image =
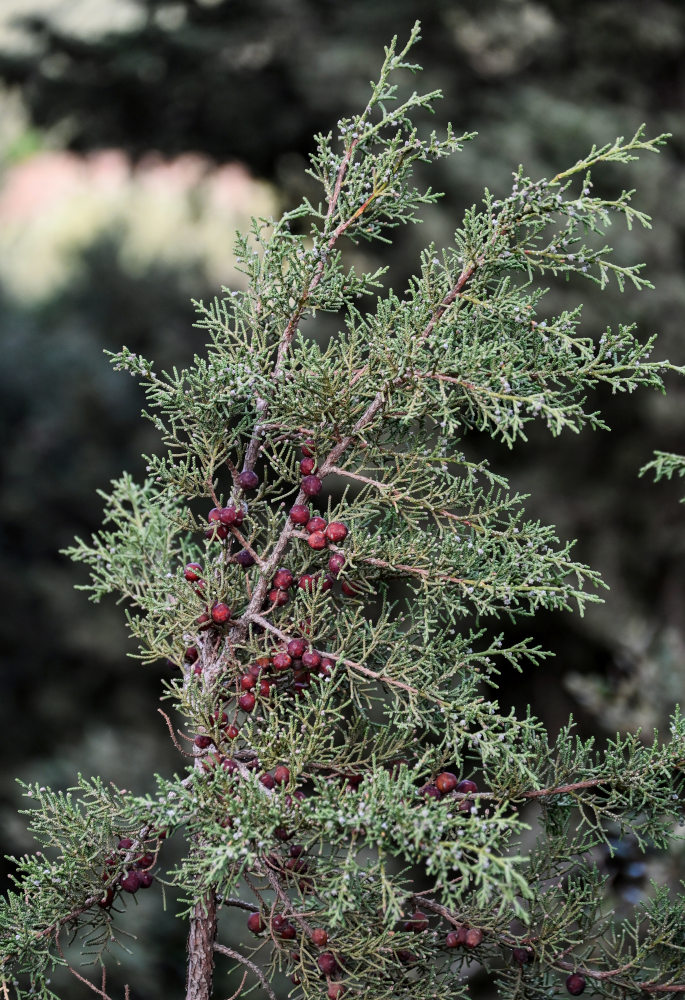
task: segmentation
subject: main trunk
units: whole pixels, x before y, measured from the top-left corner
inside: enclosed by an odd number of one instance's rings
[[[217,922],[215,894],[211,892],[195,906],[191,919],[188,941],[188,955],[186,1000],[210,1000],[213,990],[214,946]]]

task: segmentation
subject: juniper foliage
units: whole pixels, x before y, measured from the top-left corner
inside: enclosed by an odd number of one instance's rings
[[[501,708],[495,697],[502,663],[529,670],[548,656],[533,640],[510,642],[505,626],[544,609],[584,609],[602,582],[547,525],[526,518],[524,500],[485,464],[468,458],[464,438],[475,429],[513,446],[536,419],[553,433],[605,427],[586,396],[600,382],[619,392],[662,387],[671,363],[648,361],[653,344],[622,323],[596,340],[583,332],[579,304],[554,316],[544,310],[545,280],[560,275],[647,288],[640,266],[619,266],[600,237],[615,216],[648,227],[627,191],[613,200],[592,195],[591,169],[657,151],[667,137],[647,138],[644,131],[598,148],[551,179],[531,180],[519,167],[510,194],[469,208],[449,248],[428,247],[406,292],[382,291],[383,270],[365,272],[358,256],[343,256],[342,242],[385,241],[438,195],[415,186],[412,167],[458,152],[473,135],[420,136],[413,116],[433,107],[439,92],[399,99],[395,73],[419,68],[407,60],[419,26],[402,49],[392,42],[365,111],[317,139],[309,173],[321,186],[321,202],[307,200],[278,220],[257,220],[235,246],[247,288],[196,306],[208,349],[185,370],[156,373],[151,362],[123,348],[112,361],[140,380],[165,450],[147,458],[149,477],[141,484],[125,474],[105,493],[103,530],[67,551],[90,569],[89,598],[118,595],[142,661],[174,664],[163,690],[194,758],[184,773],[161,779],[146,797],[85,777],[67,794],[29,785],[30,821],[41,851],[18,860],[15,884],[0,907],[4,996],[54,998],[50,974],[66,961],[63,942],[75,934],[87,959],[104,967],[125,930],[127,904],[150,879],[174,888],[190,926],[187,998],[201,1000],[212,995],[212,952],[225,955],[245,974],[239,991],[272,997],[285,986],[297,997],[448,998],[468,996],[470,975],[480,968],[505,999],[562,996],[568,973],[582,973],[595,995],[613,998],[684,992],[684,901],[656,886],[630,919],[618,919],[606,905],[606,879],[597,868],[598,850],[631,833],[641,849],[667,849],[683,816],[685,722],[677,710],[666,738],[619,734],[602,749],[576,736],[572,721],[553,739],[536,718]],[[260,935],[225,943],[215,912],[234,907],[263,916]],[[319,543],[287,514],[295,504],[347,527],[347,538]],[[325,342],[310,321],[319,310],[335,314],[341,329]],[[181,863],[165,868],[163,840],[172,835],[187,845]],[[287,643],[301,637],[310,656],[276,668]],[[292,571],[295,586],[272,584],[282,564]],[[312,941],[312,929],[324,928],[330,941],[325,952]],[[217,604],[231,608],[226,623],[214,621]],[[300,469],[303,450],[317,469]],[[240,474],[257,471],[256,489]]]
[[[655,483],[665,478],[670,480],[675,476],[680,478],[685,477],[685,456],[656,450],[654,454],[654,459],[643,467],[640,471],[640,475],[644,475],[649,472],[653,473]]]

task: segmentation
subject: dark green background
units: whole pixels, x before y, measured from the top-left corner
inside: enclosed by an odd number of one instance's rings
[[[143,21],[132,31],[85,37],[64,32],[55,21],[27,16],[30,49],[0,52],[0,78],[23,102],[31,124],[23,138],[4,153],[1,172],[47,140],[80,152],[117,146],[137,160],[153,150],[170,157],[193,150],[221,162],[239,161],[276,187],[283,206],[293,205],[306,188],[304,171],[314,132],[331,129],[338,117],[362,107],[391,35],[405,36],[418,15],[424,35],[415,57],[426,69],[416,86],[445,91],[434,125],[480,132],[464,153],[432,170],[429,182],[447,196],[425,214],[425,224],[400,233],[388,254],[394,288],[402,288],[425,242],[447,242],[464,208],[479,198],[484,185],[503,194],[519,161],[532,176],[550,176],[579,158],[591,145],[631,133],[644,120],[651,134],[671,130],[673,138],[661,156],[596,175],[600,190],[638,187],[637,206],[655,217],[652,231],[611,231],[609,238],[624,261],[644,260],[656,290],[637,293],[558,283],[549,296],[549,310],[583,299],[587,334],[598,336],[606,325],[635,321],[642,335],[661,333],[655,357],[685,364],[683,250],[685,231],[685,7],[680,0],[538,0],[481,0],[477,3],[393,0],[262,0],[167,4],[138,1]],[[73,587],[82,574],[57,553],[60,547],[98,527],[101,504],[94,491],[125,468],[142,473],[141,453],[155,446],[151,429],[138,416],[142,400],[132,380],[111,372],[101,350],[127,346],[155,358],[160,368],[187,360],[202,345],[188,301],[217,291],[197,261],[147,268],[134,276],[122,269],[116,230],[88,246],[69,286],[41,302],[21,300],[2,287],[1,433],[2,607],[0,718],[5,747],[0,822],[7,851],[31,848],[18,818],[14,776],[68,785],[77,770],[102,774],[130,788],[148,788],[152,771],[180,766],[156,709],[160,674],[131,660],[121,612],[112,602],[95,608]],[[613,432],[551,438],[541,430],[510,453],[474,435],[466,447],[484,454],[530,497],[529,513],[557,525],[562,538],[578,538],[578,556],[602,571],[611,588],[605,604],[585,616],[540,616],[528,629],[557,654],[553,666],[503,679],[502,703],[532,706],[554,730],[573,711],[583,731],[603,738],[617,726],[660,725],[684,688],[685,531],[677,484],[654,485],[636,476],[655,448],[685,452],[685,383],[672,378],[668,395],[596,396]],[[170,920],[158,922],[147,898],[140,933],[148,938],[127,973],[137,1000],[179,992],[183,957],[166,943]],[[682,855],[657,861],[665,878],[682,869]]]

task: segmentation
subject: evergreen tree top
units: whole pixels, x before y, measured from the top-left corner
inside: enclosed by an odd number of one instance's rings
[[[584,608],[602,582],[547,525],[526,518],[524,499],[484,462],[469,458],[473,429],[513,446],[538,419],[554,434],[605,426],[586,398],[599,382],[619,392],[662,387],[664,372],[684,370],[649,358],[655,338],[640,342],[633,324],[618,324],[596,339],[584,331],[577,303],[556,315],[545,312],[545,282],[561,275],[649,288],[640,266],[619,265],[601,238],[615,216],[647,227],[628,190],[612,199],[593,196],[591,170],[657,151],[667,137],[647,138],[644,130],[599,147],[550,179],[532,180],[519,168],[506,198],[490,194],[466,212],[449,248],[427,247],[405,292],[382,291],[383,269],[366,272],[342,251],[343,242],[386,241],[438,195],[415,185],[413,167],[457,152],[474,135],[421,136],[413,116],[431,109],[440,92],[400,98],[395,73],[419,68],[408,60],[419,25],[403,48],[392,42],[365,110],[317,139],[309,174],[321,185],[321,203],[306,200],[279,220],[258,220],[234,245],[248,287],[196,307],[208,350],[185,369],[158,373],[151,362],[123,348],[113,363],[139,379],[165,451],[147,457],[148,479],[139,485],[126,473],[104,493],[103,529],[67,551],[90,570],[90,599],[117,594],[144,662],[171,661],[164,693],[183,725],[171,738],[191,760],[185,774],[157,780],[157,791],[140,797],[83,777],[72,795],[30,786],[32,827],[44,853],[19,860],[16,886],[0,908],[5,995],[51,998],[50,970],[66,963],[61,935],[77,927],[93,960],[103,965],[124,926],[124,901],[154,876],[177,890],[190,923],[188,1000],[210,997],[213,950],[241,966],[251,984],[271,998],[281,971],[292,973],[295,997],[466,997],[471,967],[479,962],[507,1000],[580,993],[589,979],[598,995],[614,997],[683,993],[683,902],[657,887],[632,919],[617,923],[605,914],[606,881],[595,865],[596,853],[630,834],[641,851],[667,849],[682,813],[685,725],[676,711],[667,742],[620,734],[602,750],[575,736],[572,722],[553,738],[536,718],[501,708],[494,696],[502,663],[528,670],[548,656],[533,640],[509,640],[507,626],[543,609]],[[217,907],[247,909],[265,947],[230,946],[215,940]],[[184,836],[188,850],[175,870],[163,870],[163,839]],[[340,327],[328,340],[311,321],[319,311],[334,314]],[[315,930],[324,930],[332,950],[321,952]]]

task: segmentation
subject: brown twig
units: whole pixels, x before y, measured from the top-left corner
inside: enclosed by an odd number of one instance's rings
[[[246,910],[250,912],[259,912],[260,907],[238,898],[227,898],[223,897],[222,904],[226,906],[232,906]]]
[[[275,995],[264,975],[257,965],[236,951],[228,947],[217,942],[214,942],[214,951],[233,959],[246,967],[257,977],[268,996],[270,1000],[277,1000]]]
[[[189,757],[194,757],[195,753],[190,753],[183,749],[181,745],[179,744],[170,719],[168,715],[160,708],[156,710],[161,714],[165,721],[172,741],[177,750],[183,755]]]
[[[578,782],[522,793],[522,797],[530,799],[543,797],[549,795],[557,795],[570,793],[580,789],[596,787],[606,783],[611,779],[605,778],[599,778],[597,779],[588,779]]]

